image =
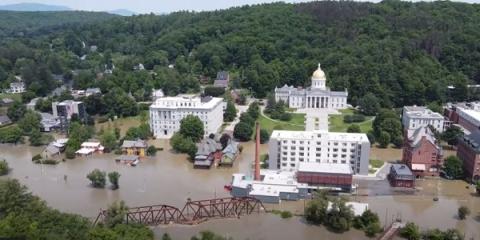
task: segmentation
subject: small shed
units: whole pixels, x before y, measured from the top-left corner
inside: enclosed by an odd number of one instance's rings
[[[412,172],[408,167],[407,165],[403,164],[392,164],[390,168],[390,171],[388,175],[388,179],[392,187],[397,187],[414,188],[415,179],[415,175]]]
[[[232,166],[234,161],[235,161],[238,156],[239,151],[238,144],[239,146],[238,142],[232,141],[229,142],[229,143],[222,152],[223,154],[220,163],[220,165],[225,166]]]

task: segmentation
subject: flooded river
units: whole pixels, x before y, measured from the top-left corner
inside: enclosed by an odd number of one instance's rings
[[[158,151],[156,157],[146,159],[136,167],[115,163],[113,154],[106,154],[66,161],[54,166],[32,164],[31,157],[44,149],[22,145],[0,145],[0,158],[5,158],[13,170],[8,177],[16,178],[22,183],[28,186],[31,191],[46,201],[51,206],[62,211],[80,214],[87,217],[95,218],[100,208],[105,208],[114,201],[123,200],[130,206],[137,206],[163,203],[179,207],[183,205],[188,197],[194,200],[230,196],[222,187],[230,181],[232,172],[249,172],[254,152],[254,146],[251,142],[243,144],[243,152],[232,169],[193,170],[192,164],[186,160],[186,156],[172,153],[166,141],[157,140],[153,143],[158,147],[164,147],[165,151]],[[466,236],[480,239],[480,198],[471,194],[474,190],[465,188],[467,184],[461,181],[423,180],[416,183],[423,190],[410,195],[391,193],[387,195],[366,191],[370,196],[353,197],[358,201],[369,203],[372,210],[378,213],[382,221],[388,223],[398,217],[405,221],[414,221],[423,227],[452,228],[458,228],[466,233]],[[176,239],[188,239],[200,231],[206,229],[237,239],[318,239],[321,235],[321,239],[366,239],[362,232],[352,231],[341,235],[328,232],[323,227],[313,226],[303,223],[301,218],[281,219],[278,215],[260,214],[235,219],[210,221],[196,226],[162,226],[154,228],[156,235],[160,236],[166,231]],[[120,181],[120,189],[113,191],[109,189],[95,189],[90,187],[86,175],[95,168],[105,171],[117,171],[121,174]],[[298,214],[303,212],[304,201],[287,202],[267,208],[286,209]],[[467,220],[459,221],[456,217],[457,208],[462,205],[468,206],[473,213]],[[363,188],[389,188],[378,182],[362,183]],[[267,146],[263,144],[261,152],[267,152]],[[432,200],[434,196],[439,196],[440,200],[436,202]]]

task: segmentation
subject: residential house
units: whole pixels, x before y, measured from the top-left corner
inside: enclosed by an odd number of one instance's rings
[[[414,185],[415,181],[415,176],[406,164],[392,164],[390,168],[390,171],[388,175],[388,179],[392,187],[401,187],[412,188],[416,185]]]
[[[7,125],[12,123],[12,122],[8,116],[4,115],[0,115],[0,126],[2,126]]]
[[[60,154],[60,149],[55,146],[56,145],[50,144],[43,150],[42,155],[45,159],[53,158],[54,157],[58,157]]]
[[[146,155],[147,144],[146,141],[142,140],[130,141],[132,140],[124,140],[122,146],[121,146],[123,154],[130,155],[137,155],[141,157],[147,156]]]
[[[210,168],[213,163],[214,163],[216,157],[217,158],[221,158],[221,156],[216,153],[220,153],[222,148],[220,143],[219,143],[213,139],[209,138],[207,138],[203,140],[198,144],[197,153],[195,154],[194,163],[194,167],[197,168]]]
[[[101,94],[101,92],[100,88],[87,88],[85,91],[85,96],[87,97],[92,95]]]
[[[423,126],[416,129],[405,131],[404,143],[402,159],[405,164],[412,170],[416,177],[433,176],[438,176],[443,164],[442,157],[443,159],[443,153],[442,149],[438,144],[433,132],[428,126]]]
[[[61,124],[59,118],[54,116],[51,114],[50,113],[38,112],[40,114],[41,118],[41,128],[40,130],[44,132],[51,132],[52,130],[59,129]]]
[[[21,93],[25,92],[25,83],[22,81],[18,81],[10,83],[10,86],[9,93],[15,93],[13,94]]]
[[[229,84],[230,77],[228,72],[224,71],[220,71],[222,72],[218,72],[217,75],[216,79],[214,81],[214,85],[215,87],[219,87],[228,88]]]
[[[227,146],[222,150],[222,155],[220,163],[220,165],[225,166],[232,166],[234,162],[238,156],[239,152],[239,146],[238,142],[231,140]]]

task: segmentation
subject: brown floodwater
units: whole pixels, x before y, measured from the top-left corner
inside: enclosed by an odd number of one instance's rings
[[[80,214],[93,219],[101,208],[105,208],[114,201],[123,200],[130,206],[138,206],[162,203],[182,207],[188,197],[194,200],[230,196],[222,187],[230,182],[232,172],[250,172],[254,151],[253,143],[243,143],[243,152],[232,168],[204,170],[193,169],[192,164],[187,160],[185,155],[171,153],[167,141],[157,140],[150,143],[166,150],[157,152],[156,157],[146,159],[136,167],[115,163],[113,154],[95,155],[91,157],[68,160],[57,165],[38,165],[31,162],[31,157],[44,149],[22,145],[0,145],[0,158],[5,158],[13,170],[7,177],[15,178],[29,187],[32,192],[42,198],[51,206],[62,211]],[[424,228],[436,227],[441,229],[457,228],[465,232],[466,236],[480,239],[480,197],[474,195],[472,189],[466,189],[467,183],[460,181],[450,181],[430,179],[416,182],[420,190],[413,193],[399,193],[391,190],[386,182],[376,181],[360,182],[361,192],[370,196],[351,197],[355,200],[369,203],[371,209],[378,213],[382,221],[388,223],[398,217],[405,221],[414,221]],[[200,231],[207,229],[235,239],[318,239],[321,235],[321,239],[365,239],[363,233],[356,231],[340,234],[331,233],[322,227],[305,224],[300,217],[284,219],[272,214],[261,214],[243,217],[239,219],[216,220],[193,226],[174,225],[155,227],[154,231],[159,238],[166,231],[176,239],[188,239]],[[86,175],[95,168],[105,171],[117,171],[121,174],[120,181],[120,189],[115,191],[108,189],[95,189],[90,187]],[[268,209],[286,209],[296,214],[302,214],[304,201],[284,202],[279,205],[266,205]],[[467,220],[459,221],[456,216],[457,208],[462,205],[468,206],[472,210],[472,214]],[[267,145],[262,145],[261,153],[267,152]],[[432,198],[439,195],[440,201],[434,202]],[[67,180],[63,180],[66,174]]]

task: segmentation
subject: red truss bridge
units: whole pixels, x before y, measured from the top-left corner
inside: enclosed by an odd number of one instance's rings
[[[195,201],[188,200],[182,209],[167,205],[157,205],[129,208],[124,220],[127,224],[132,223],[137,223],[155,226],[155,225],[170,224],[197,224],[211,219],[232,218],[237,218],[244,215],[248,215],[265,211],[265,209],[261,201],[251,197],[237,198],[231,197],[233,198],[220,198]],[[101,210],[93,224],[105,223],[108,218],[107,210]]]

